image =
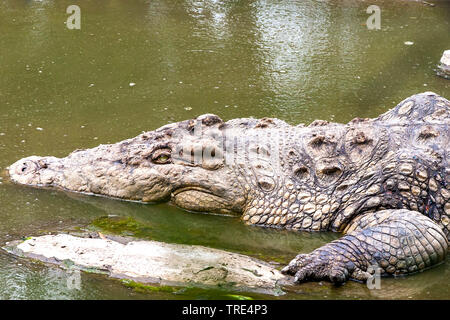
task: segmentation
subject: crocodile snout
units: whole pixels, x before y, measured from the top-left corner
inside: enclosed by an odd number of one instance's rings
[[[31,156],[17,161],[8,168],[7,168],[9,176],[14,182],[22,184],[31,185],[35,185],[40,184],[40,170],[47,168],[47,163],[45,159],[41,157],[35,156]]]

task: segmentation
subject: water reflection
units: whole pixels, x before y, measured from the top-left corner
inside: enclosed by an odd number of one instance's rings
[[[256,10],[255,15],[256,20],[258,49],[263,71],[261,82],[265,89],[272,92],[270,101],[266,102],[277,108],[288,109],[298,113],[298,109],[307,109],[310,98],[316,95],[321,88],[316,86],[317,79],[314,78],[322,67],[318,64],[326,64],[323,58],[327,56],[331,46],[328,29],[329,30],[331,22],[331,9],[328,4],[323,4],[320,11],[304,2],[279,2],[257,1],[254,6]],[[323,80],[327,79],[328,75],[324,74]]]

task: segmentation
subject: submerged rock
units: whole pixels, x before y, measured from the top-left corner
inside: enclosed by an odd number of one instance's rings
[[[277,283],[285,277],[270,264],[244,255],[206,247],[176,244],[170,244],[153,241],[140,241],[120,242],[105,238],[98,239],[77,237],[66,234],[33,237],[21,243],[11,244],[7,250],[17,255],[37,259],[44,262],[57,264],[63,267],[69,265],[80,269],[105,273],[114,278],[129,279],[139,282],[173,286],[180,286],[193,285],[211,287],[219,286],[238,291],[257,292],[275,295],[283,293]]]
[[[447,79],[450,79],[450,50],[445,50],[440,60],[440,63],[438,67],[438,75],[439,75]]]

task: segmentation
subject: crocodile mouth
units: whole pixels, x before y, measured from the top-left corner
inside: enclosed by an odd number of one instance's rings
[[[207,189],[202,187],[192,186],[187,186],[189,187],[184,187],[177,189],[176,190],[172,192],[172,197],[175,197],[180,194],[185,192],[192,191],[196,191],[202,193],[213,195],[215,195],[214,193]]]
[[[186,210],[200,212],[209,212],[225,214],[233,214],[233,212],[230,208],[230,203],[223,197],[217,195],[211,191],[207,189],[200,187],[193,186],[189,186],[178,189],[173,192],[171,196],[171,202],[180,207]]]

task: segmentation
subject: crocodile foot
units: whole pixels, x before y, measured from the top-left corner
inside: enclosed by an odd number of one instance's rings
[[[335,284],[342,284],[352,277],[356,280],[366,280],[371,274],[360,269],[350,260],[345,261],[342,256],[335,254],[338,252],[331,252],[325,248],[320,248],[309,254],[299,254],[285,267],[280,271],[284,274],[294,276],[294,282],[299,283],[310,281],[319,281],[324,280],[329,281]]]
[[[309,254],[298,254],[281,272],[295,277],[295,282],[317,281],[324,280],[339,284],[351,279],[362,281],[368,280],[372,273],[379,271],[381,276],[392,276],[409,274],[424,270],[445,260],[446,254],[449,246],[447,238],[439,225],[429,218],[417,212],[403,209],[393,209],[368,213],[357,218],[344,231],[345,235],[341,238],[318,248]]]

